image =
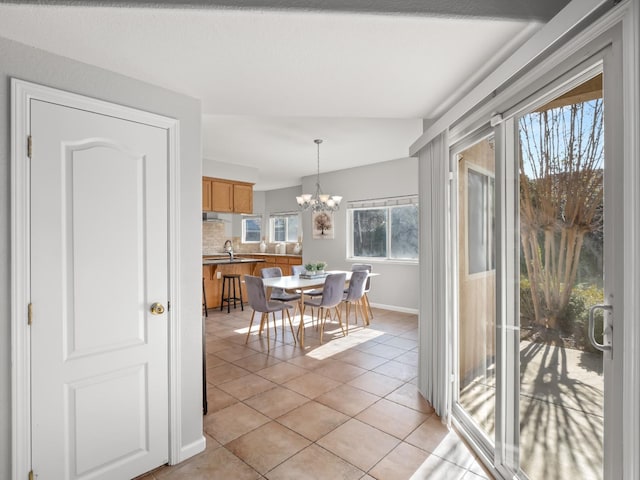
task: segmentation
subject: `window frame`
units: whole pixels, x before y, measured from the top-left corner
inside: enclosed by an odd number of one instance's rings
[[[269,243],[274,243],[295,244],[300,242],[302,227],[300,212],[282,212],[280,213],[274,213],[269,215],[268,230]],[[297,217],[298,222],[296,239],[294,240],[275,240],[275,220],[279,218],[285,218],[285,239],[289,236],[289,217]]]
[[[487,244],[495,246],[495,223],[496,219],[495,204],[495,173],[478,165],[469,162],[465,162],[464,171],[465,199],[465,219],[467,232],[464,240],[466,264],[465,269],[465,275],[468,277],[482,277],[496,272],[496,250],[487,252],[489,263],[489,268],[480,271],[472,272],[470,270],[471,263],[470,259],[469,236],[470,229],[468,228],[469,210],[469,175],[470,171],[477,175],[480,175],[487,178],[486,201],[493,201],[493,218],[488,219],[490,224],[493,220],[492,228],[488,223],[487,238]]]
[[[346,240],[347,244],[346,255],[346,261],[365,261],[369,263],[406,264],[410,264],[415,265],[419,264],[419,259],[420,253],[418,249],[416,258],[399,258],[391,257],[392,247],[392,221],[391,212],[393,208],[415,206],[417,210],[416,217],[418,224],[416,231],[418,238],[418,247],[420,231],[419,224],[419,206],[418,195],[408,195],[408,196],[352,202],[347,208],[346,223]],[[353,212],[362,210],[385,210],[386,220],[386,257],[358,256],[354,254],[353,227]]]
[[[257,215],[243,214],[241,224],[241,244],[258,244],[262,241],[263,235],[263,220],[262,215]],[[246,235],[247,231],[246,226],[246,221],[251,219],[258,219],[260,222],[260,226],[259,237],[257,241],[251,240],[246,240]]]

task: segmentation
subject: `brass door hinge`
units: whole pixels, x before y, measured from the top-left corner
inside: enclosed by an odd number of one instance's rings
[[[28,158],[31,158],[32,156],[32,137],[33,136],[29,135],[27,141],[27,154]]]
[[[33,317],[33,310],[32,303],[29,303],[28,306],[28,325],[31,326]]]
[[[34,480],[34,474],[33,470],[31,470],[28,475],[28,480]]]

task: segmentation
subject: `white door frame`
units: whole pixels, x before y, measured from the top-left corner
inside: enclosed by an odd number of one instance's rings
[[[31,400],[30,329],[27,321],[30,296],[30,166],[28,147],[31,120],[29,105],[31,100],[40,100],[145,124],[167,130],[168,140],[168,191],[169,305],[179,305],[181,289],[178,277],[180,271],[179,240],[180,225],[179,190],[180,157],[179,152],[179,121],[171,118],[12,78],[11,129],[11,287],[11,302],[12,418],[12,478],[17,479],[26,478],[31,468],[31,427],[30,410]],[[167,421],[169,425],[169,460],[172,465],[180,461],[181,442],[181,379],[180,318],[178,308],[169,308],[169,369],[167,373],[169,380],[169,417]]]

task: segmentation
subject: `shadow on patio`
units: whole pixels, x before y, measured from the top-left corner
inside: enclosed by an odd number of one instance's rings
[[[601,479],[603,424],[603,384],[601,355],[555,345],[520,341],[520,461],[522,468],[531,479],[563,479],[578,475],[580,479]],[[460,394],[460,402],[480,426],[493,438],[494,427],[495,384],[493,380],[475,379]]]

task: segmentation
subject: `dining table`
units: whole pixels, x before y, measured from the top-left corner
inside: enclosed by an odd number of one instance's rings
[[[304,347],[304,318],[303,311],[305,291],[322,288],[329,274],[342,273],[346,273],[345,287],[349,284],[353,271],[330,270],[321,275],[294,275],[277,277],[265,278],[263,280],[264,285],[267,290],[267,298],[269,298],[272,288],[281,288],[287,291],[299,293],[301,297],[299,301],[300,307],[300,323],[298,329],[298,337],[301,347]],[[369,277],[374,277],[381,274],[369,272]]]

